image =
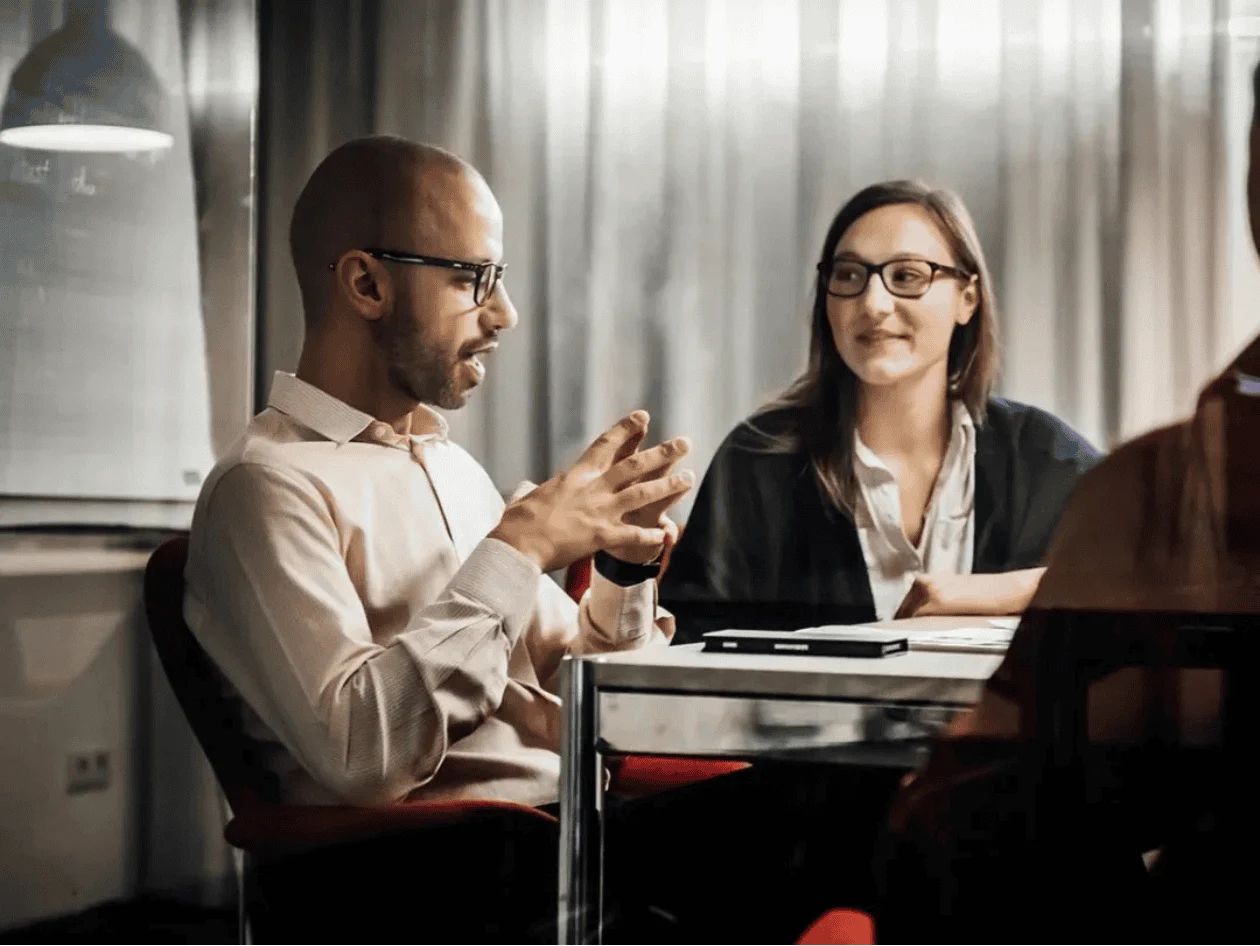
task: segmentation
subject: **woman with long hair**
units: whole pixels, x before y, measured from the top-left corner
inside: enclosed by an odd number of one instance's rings
[[[703,631],[724,627],[791,628],[933,614],[1020,614],[1035,592],[1052,531],[1074,483],[1099,455],[1081,436],[1046,411],[992,396],[998,361],[996,300],[980,243],[967,209],[954,193],[907,180],[866,187],[840,209],[826,235],[816,272],[808,367],[786,392],[737,427],[720,447],[697,494],[691,517],[662,582],[662,601],[679,619],[675,642],[695,641]]]

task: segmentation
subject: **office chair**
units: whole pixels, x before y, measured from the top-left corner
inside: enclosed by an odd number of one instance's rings
[[[862,911],[850,909],[836,909],[827,912],[811,925],[797,941],[798,946],[823,946],[823,944],[844,944],[848,946],[864,946],[875,943],[875,931],[873,919]]]
[[[1232,929],[1255,928],[1248,906],[1256,872],[1251,858],[1257,836],[1251,769],[1260,698],[1254,679],[1260,639],[1260,618],[1251,615],[1032,608],[1023,616],[1023,632],[1038,636],[1031,703],[1021,706],[1022,733],[1010,739],[962,738],[937,746],[942,796],[922,802],[938,811],[917,829],[917,839],[894,866],[890,897],[881,906],[879,927],[898,941],[982,941],[1031,935],[1063,941],[1233,939]],[[1205,727],[1181,711],[1210,693],[1218,680],[1222,702],[1207,715],[1217,722]],[[1122,700],[1099,701],[1096,686],[1107,680],[1128,687]],[[1138,853],[1159,847],[1165,852],[1148,872]],[[1125,720],[1130,713],[1142,728],[1111,728],[1105,721]]]
[[[223,696],[217,671],[183,620],[184,572],[189,548],[186,534],[165,541],[153,554],[145,571],[144,592],[149,628],[164,671],[227,800],[232,816],[224,831],[225,840],[244,855],[238,872],[240,941],[269,924],[283,924],[283,917],[270,916],[254,878],[257,864],[385,835],[497,819],[508,829],[527,829],[530,822],[556,820],[550,815],[528,805],[491,801],[427,801],[380,807],[286,805],[279,802],[279,788],[242,731],[238,711]],[[640,797],[744,768],[745,763],[646,757],[610,758],[611,789],[626,797]]]
[[[1141,936],[1227,940],[1256,927],[1248,903],[1256,876],[1253,855],[1257,833],[1252,756],[1260,713],[1260,697],[1255,678],[1260,649],[1260,616],[1240,613],[1136,612],[1056,609],[1029,613],[1024,620],[1045,621],[1032,737],[1035,778],[1026,777],[1032,834],[1070,848],[1095,842],[1094,826],[1103,824],[1131,847],[1134,834],[1162,843],[1166,857],[1150,871],[1140,899],[1149,911],[1138,930],[1131,917],[1119,916],[1111,923],[1123,932]],[[1144,674],[1142,689],[1154,706],[1145,736],[1133,742],[1100,746],[1091,736],[1091,685],[1111,675],[1136,672]],[[1221,700],[1215,718],[1217,725],[1193,734],[1185,708],[1211,677],[1219,681]],[[1128,809],[1140,814],[1117,822],[1118,815]]]
[[[232,816],[223,833],[228,843],[245,854],[239,877],[239,931],[242,943],[262,924],[283,925],[284,917],[269,916],[261,895],[252,882],[256,861],[271,861],[343,843],[366,840],[388,834],[468,823],[484,818],[503,819],[505,824],[538,820],[555,822],[553,817],[531,806],[496,801],[439,801],[410,803],[378,808],[290,805],[278,802],[278,786],[253,753],[252,744],[242,733],[238,713],[222,695],[215,669],[183,620],[184,572],[188,549],[187,535],[169,539],[153,553],[145,572],[144,589],[147,618],[156,650],[174,692],[230,806]]]

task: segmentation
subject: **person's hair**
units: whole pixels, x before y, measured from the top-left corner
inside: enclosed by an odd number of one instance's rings
[[[977,424],[982,423],[998,369],[997,307],[984,254],[972,220],[961,199],[953,191],[932,188],[919,181],[890,181],[869,186],[852,197],[837,213],[824,239],[814,290],[807,369],[784,392],[760,409],[749,422],[757,450],[775,453],[806,453],[814,475],[825,495],[839,508],[851,513],[856,492],[853,458],[859,388],[857,376],[838,353],[827,315],[827,286],[837,245],[851,226],[867,213],[885,206],[908,204],[922,207],[932,215],[950,245],[957,266],[978,279],[977,311],[966,325],[955,326],[948,350],[948,398],[962,401]]]
[[[1260,122],[1260,64],[1259,62],[1253,71],[1253,111],[1252,120],[1253,124]]]

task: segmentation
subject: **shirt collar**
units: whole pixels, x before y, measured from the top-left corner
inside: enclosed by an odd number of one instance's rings
[[[267,405],[282,412],[321,436],[340,445],[350,442],[367,430],[377,420],[373,416],[353,408],[337,398],[289,373],[276,371]],[[449,428],[445,418],[426,405],[419,405],[412,417],[412,439],[421,441],[430,440],[447,440]]]
[[[964,403],[958,399],[951,399],[951,429],[943,466],[948,467],[957,462],[959,452],[964,451],[974,439],[975,426],[969,411]],[[855,427],[854,434],[854,461],[856,465],[867,470],[882,470],[887,472],[887,467],[879,457],[861,439]]]
[[[974,453],[975,425],[968,409],[961,399],[953,399],[952,404],[952,424],[950,441],[947,453],[954,450],[959,451],[969,451]]]

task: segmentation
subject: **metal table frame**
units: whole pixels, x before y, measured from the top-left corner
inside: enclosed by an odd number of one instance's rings
[[[995,655],[916,652],[875,660],[817,657],[703,654],[695,646],[566,659],[561,669],[560,692],[564,705],[561,741],[559,925],[561,943],[599,942],[602,934],[604,755],[634,753],[699,757],[807,759],[837,763],[913,767],[923,760],[929,740],[959,710],[973,704],[1001,658]]]

